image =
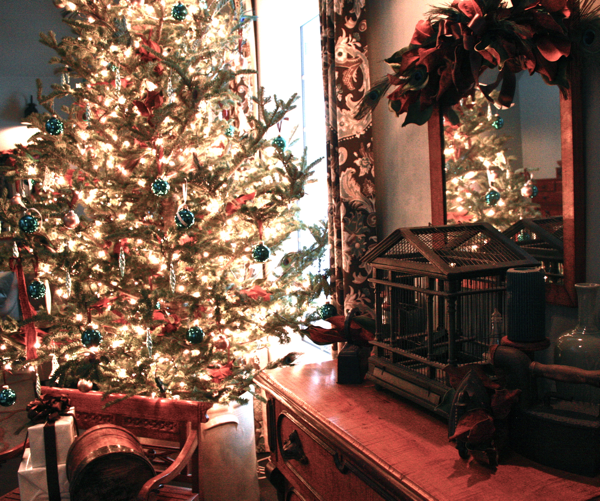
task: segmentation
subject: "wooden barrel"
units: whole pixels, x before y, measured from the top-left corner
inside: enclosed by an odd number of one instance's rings
[[[70,485],[70,501],[122,501],[135,500],[143,484],[155,475],[155,471],[152,465],[145,455],[138,439],[129,431],[113,424],[100,424],[89,429],[74,441],[69,450],[66,463],[67,475]]]

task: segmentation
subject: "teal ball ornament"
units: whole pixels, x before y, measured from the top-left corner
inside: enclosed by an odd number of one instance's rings
[[[161,197],[167,195],[170,190],[170,186],[167,180],[163,178],[158,178],[154,180],[151,186],[151,189],[154,195]]]
[[[195,220],[194,214],[187,209],[183,208],[178,211],[175,217],[175,221],[178,228],[183,229],[189,228],[194,224]]]
[[[280,135],[277,136],[277,137],[272,140],[272,145],[277,148],[283,150],[286,146],[286,142],[284,138]]]
[[[252,248],[252,258],[257,262],[261,263],[265,262],[269,259],[270,255],[270,249],[261,242]]]
[[[10,407],[16,403],[17,397],[15,391],[8,387],[9,386],[4,386],[0,392],[0,406],[6,407]]]
[[[486,203],[490,206],[495,206],[501,198],[499,192],[496,192],[498,191],[491,189],[485,196]]]
[[[498,116],[492,123],[492,126],[497,130],[502,128],[504,124],[504,122],[503,118]]]
[[[538,193],[539,191],[537,186],[536,185],[532,185],[532,195],[531,193],[530,198],[534,198]]]
[[[82,344],[87,348],[99,346],[102,340],[102,336],[99,331],[91,327],[87,327],[83,332],[81,338]]]
[[[189,328],[187,334],[186,333],[186,338],[190,343],[195,344],[201,343],[204,339],[204,332],[202,328],[195,326]]]
[[[19,221],[19,226],[20,230],[27,234],[31,234],[35,232],[39,228],[40,224],[39,220],[30,214],[25,214]]]
[[[337,308],[333,305],[329,303],[326,303],[326,304],[318,308],[318,312],[322,319],[325,320],[332,317],[337,315]]]
[[[226,136],[230,138],[233,137],[233,136],[235,132],[235,128],[233,125],[229,125],[226,130],[225,133]]]
[[[184,5],[180,2],[177,3],[177,4],[173,6],[171,13],[172,17],[176,20],[178,21],[182,21],[187,17],[188,11],[185,5]]]
[[[47,120],[45,124],[45,128],[48,133],[52,135],[60,135],[64,130],[64,126],[63,122],[59,119],[55,117],[52,117]]]
[[[46,288],[45,284],[38,280],[34,280],[27,286],[28,294],[32,299],[39,299],[43,298],[46,294]]]

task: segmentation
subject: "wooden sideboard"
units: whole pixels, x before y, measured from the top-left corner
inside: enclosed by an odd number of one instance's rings
[[[267,440],[272,454],[266,472],[277,489],[280,501],[351,501],[412,500],[529,501],[600,500],[600,477],[590,478],[567,473],[539,465],[509,450],[503,452],[497,471],[473,461],[468,462],[459,458],[458,452],[448,440],[447,423],[412,403],[383,390],[377,390],[372,382],[367,381],[360,385],[337,385],[337,361],[328,361],[323,363],[280,368],[262,372],[255,381],[265,391],[267,399]]]

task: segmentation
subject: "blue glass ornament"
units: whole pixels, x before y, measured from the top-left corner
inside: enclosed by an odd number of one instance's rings
[[[55,117],[51,117],[46,121],[45,126],[47,132],[52,135],[58,135],[62,133],[64,129],[64,125],[62,121]]]
[[[269,259],[270,255],[270,249],[261,242],[255,246],[252,250],[252,256],[255,261],[260,263],[265,262]]]
[[[272,145],[282,150],[285,149],[286,145],[286,141],[285,140],[282,136],[278,135],[277,137],[272,140]]]
[[[537,186],[536,185],[532,185],[532,193],[530,197],[530,198],[534,198],[538,193],[539,191]]]
[[[110,62],[107,67],[109,71],[116,71],[117,67],[115,63],[114,62]]]
[[[152,192],[157,196],[163,196],[167,195],[170,189],[170,185],[169,185],[168,181],[163,178],[158,178],[152,183],[151,188]]]
[[[193,326],[188,329],[187,335],[186,333],[186,338],[190,343],[195,344],[202,342],[204,338],[204,332],[202,328],[195,326]]]
[[[504,122],[503,118],[498,116],[492,123],[492,126],[496,129],[500,129],[503,127],[504,123]]]
[[[25,214],[19,221],[19,226],[20,230],[27,234],[31,234],[35,232],[39,228],[40,224],[38,219],[33,216],[29,214]]]
[[[485,196],[486,203],[490,206],[495,206],[501,198],[499,192],[496,191],[492,189]]]
[[[318,312],[322,319],[325,320],[329,318],[337,315],[337,308],[333,305],[329,303],[326,303],[326,304],[318,308]]]
[[[176,213],[175,220],[176,224],[179,228],[183,229],[191,227],[194,224],[195,220],[194,214],[187,209],[183,208]]]
[[[178,21],[181,21],[185,19],[188,13],[187,7],[180,2],[173,6],[171,13],[173,18]]]
[[[517,239],[517,241],[520,242],[526,242],[530,240],[531,238],[529,233],[524,231],[522,231],[518,234]]]
[[[235,128],[233,125],[229,125],[226,130],[225,133],[226,136],[232,138],[235,132]]]
[[[8,386],[4,386],[0,392],[0,406],[7,407],[11,406],[15,404],[17,399],[16,393],[10,388]]]
[[[83,345],[87,348],[98,346],[102,342],[102,337],[101,333],[97,330],[90,327],[87,327],[82,334],[81,339]]]
[[[43,298],[46,294],[46,286],[40,280],[34,280],[27,286],[28,294],[32,299],[39,299]]]

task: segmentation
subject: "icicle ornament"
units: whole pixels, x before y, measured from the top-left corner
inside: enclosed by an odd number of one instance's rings
[[[126,264],[126,257],[123,244],[120,246],[119,255],[119,269],[121,277],[124,277]]]

